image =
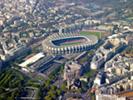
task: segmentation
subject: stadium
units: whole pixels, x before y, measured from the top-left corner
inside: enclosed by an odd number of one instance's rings
[[[89,35],[77,33],[63,33],[61,34],[54,34],[50,36],[49,36],[44,40],[42,44],[43,46],[44,51],[47,53],[52,54],[68,54],[81,52],[92,48],[94,47],[94,45],[98,43],[98,37],[96,35],[90,34]]]

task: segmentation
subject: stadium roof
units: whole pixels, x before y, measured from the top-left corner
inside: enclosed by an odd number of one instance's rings
[[[30,64],[33,64],[34,63],[45,56],[42,52],[40,53],[39,53],[31,57],[27,60],[20,64],[18,65],[22,67],[26,67]]]

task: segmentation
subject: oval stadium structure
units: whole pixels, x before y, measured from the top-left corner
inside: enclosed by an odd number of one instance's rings
[[[43,46],[43,48],[46,53],[53,54],[67,54],[81,52],[86,50],[90,48],[93,48],[94,45],[97,44],[98,40],[97,36],[93,35],[82,35],[78,33],[64,33],[60,34],[54,34],[50,36],[49,36],[44,40],[42,44]]]

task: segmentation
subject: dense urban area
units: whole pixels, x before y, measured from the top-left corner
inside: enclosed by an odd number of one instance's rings
[[[132,100],[133,98],[133,0],[0,0],[0,100]]]

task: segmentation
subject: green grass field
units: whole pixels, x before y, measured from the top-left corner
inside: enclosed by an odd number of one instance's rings
[[[128,17],[130,18],[126,18],[129,20],[133,20],[133,17]]]
[[[91,32],[83,31],[79,33],[82,35],[86,35],[84,36],[89,35],[94,35],[98,37],[100,39],[102,35],[102,33],[100,32]]]
[[[88,36],[89,35],[93,35],[97,36],[98,39],[100,39],[102,35],[102,33],[100,32],[92,32],[82,31],[81,30],[80,35]],[[67,46],[69,46],[81,44],[81,42],[70,42],[72,43],[67,43],[61,44],[62,47]]]
[[[96,70],[91,70],[89,71],[85,73],[84,72],[84,76],[89,78],[93,76],[96,72]]]
[[[63,46],[68,46],[81,44],[81,42],[73,42],[71,43],[67,43],[60,45]]]

